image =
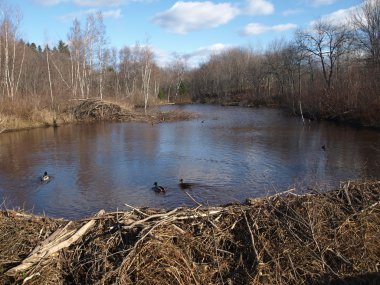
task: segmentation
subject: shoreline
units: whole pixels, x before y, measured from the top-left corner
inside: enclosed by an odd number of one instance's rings
[[[146,113],[140,108],[132,108],[125,109],[122,104],[90,98],[91,99],[81,100],[82,102],[95,101],[99,101],[120,107],[125,113],[120,118],[104,118],[100,117],[93,118],[89,117],[83,118],[75,118],[73,109],[77,108],[79,106],[68,108],[70,109],[59,113],[51,111],[50,118],[49,120],[37,122],[35,121],[21,119],[13,115],[11,119],[16,122],[22,121],[22,126],[18,128],[17,123],[11,124],[7,127],[2,126],[4,123],[6,117],[0,113],[0,134],[5,133],[28,130],[39,128],[59,127],[63,125],[94,122],[101,121],[143,122],[154,124],[160,123],[194,119],[200,116],[197,114],[175,110],[164,112],[154,110],[159,106],[172,105],[183,105],[183,103],[164,103],[150,107]],[[324,121],[333,123],[344,126],[350,126],[356,128],[368,128],[376,131],[380,130],[380,126],[374,125],[368,125],[361,123],[359,119],[350,119],[352,118],[341,119],[339,116],[322,118],[309,117],[308,113],[304,113],[303,116],[305,119],[313,121]],[[294,113],[287,108],[276,105],[258,104],[247,104],[240,102],[224,102],[220,103],[214,102],[197,102],[200,104],[204,104],[219,105],[225,107],[261,108],[262,107],[279,109],[292,116],[302,117],[298,112]],[[194,103],[185,103],[188,104],[195,104]]]
[[[267,103],[263,101],[253,102],[229,101],[223,101],[223,102],[212,100],[205,100],[196,103],[203,104],[219,105],[225,107],[233,107],[256,108],[266,108],[282,110],[283,111],[291,116],[298,117],[303,117],[308,120],[313,121],[322,121],[329,122],[342,125],[343,126],[349,126],[357,128],[366,128],[376,130],[380,130],[380,122],[376,123],[369,124],[363,123],[360,117],[351,116],[350,113],[336,114],[325,114],[325,116],[317,113],[311,113],[308,111],[304,111],[302,116],[298,109],[294,110],[294,111],[287,106],[282,106],[277,103]]]
[[[380,245],[378,241],[378,231],[380,227],[380,181],[348,181],[335,190],[323,193],[316,192],[299,195],[290,190],[263,198],[248,199],[245,203],[211,207],[163,209],[139,208],[130,207],[131,211],[107,213],[102,211],[86,219],[68,221],[9,210],[0,211],[0,229],[4,234],[0,236],[0,253],[3,258],[0,262],[0,283],[13,284],[27,281],[32,284],[80,283],[84,284],[100,282],[107,284],[172,284],[173,280],[178,284],[291,284],[341,282],[353,285],[361,280],[373,285],[380,281],[378,258],[380,254]]]
[[[88,123],[103,121],[142,122],[154,124],[168,122],[187,120],[198,118],[199,114],[174,110],[170,111],[156,111],[157,107],[164,105],[173,105],[177,103],[164,103],[159,105],[151,106],[146,113],[140,108],[126,108],[121,104],[99,99],[87,99],[85,100],[81,100],[81,103],[60,113],[52,112],[49,116],[48,120],[40,121],[24,120],[13,115],[12,117],[8,118],[0,113],[0,134],[5,133],[28,130],[39,128],[59,127],[60,126],[69,124]],[[83,109],[79,111],[85,103],[90,103]],[[8,124],[4,121],[14,121]],[[99,110],[99,105],[101,105],[101,110]],[[21,124],[21,128],[17,126]]]

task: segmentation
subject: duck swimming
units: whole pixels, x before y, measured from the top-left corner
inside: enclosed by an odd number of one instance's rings
[[[154,187],[152,187],[152,191],[153,190],[157,193],[165,193],[166,191],[166,190],[163,186],[159,186],[157,182],[154,182]]]
[[[181,189],[189,189],[193,187],[193,184],[189,183],[187,183],[183,182],[183,179],[180,179],[179,181],[179,185]]]
[[[50,178],[45,170],[43,177],[42,175],[41,180],[42,181],[46,181],[50,180]]]

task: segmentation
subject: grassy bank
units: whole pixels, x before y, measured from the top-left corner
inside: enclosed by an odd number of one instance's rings
[[[22,98],[12,101],[11,99],[0,99],[0,133],[3,132],[32,128],[52,126],[58,123],[62,124],[67,123],[74,122],[75,118],[69,113],[64,110],[71,104],[68,102],[64,104],[57,104],[53,107],[46,100],[31,98]]]
[[[379,284],[380,232],[380,181],[345,182],[338,190],[325,193],[314,192],[306,195],[298,195],[291,191],[260,199],[248,199],[245,204],[236,204],[217,207],[178,208],[171,210],[161,210],[144,208],[138,209],[132,207],[129,212],[106,213],[102,211],[90,218],[78,221],[69,221],[38,216],[16,211],[5,210],[0,213],[0,284],[7,284],[114,284],[326,284]]]

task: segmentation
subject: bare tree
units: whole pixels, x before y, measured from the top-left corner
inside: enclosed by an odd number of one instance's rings
[[[95,71],[97,71],[98,77],[98,89],[100,98],[103,99],[103,81],[105,64],[104,63],[104,54],[106,42],[106,33],[101,12],[100,12],[95,15],[88,15],[86,22],[85,29],[82,31],[80,23],[77,19],[74,20],[73,25],[68,36],[69,46],[71,61],[71,83],[73,96],[76,96],[79,90],[82,98],[86,97],[88,98],[95,89],[94,82]]]
[[[356,39],[360,48],[366,53],[368,59],[376,66],[380,66],[380,0],[363,0],[361,7],[354,13],[352,15],[352,22],[356,30]]]
[[[103,87],[104,72],[106,67],[105,58],[106,42],[107,44],[106,35],[106,29],[103,20],[103,16],[101,12],[96,13],[96,25],[95,29],[97,46],[97,59],[98,63],[99,81],[99,95],[102,100],[103,96],[103,92],[104,86]]]
[[[133,78],[131,68],[132,64],[131,60],[131,56],[132,50],[128,47],[123,47],[119,52],[119,66],[121,81],[122,81],[123,91],[122,91],[125,95],[126,97],[130,97],[133,91],[134,83],[134,81],[130,80]]]
[[[94,66],[94,60],[95,46],[98,36],[96,26],[96,20],[94,15],[90,14],[87,18],[86,22],[86,26],[83,37],[84,44],[83,67],[83,81],[85,86],[85,90],[86,98],[89,98],[93,72]]]
[[[82,72],[81,72],[83,52],[83,44],[82,33],[80,23],[77,19],[75,19],[71,28],[70,32],[68,36],[70,54],[71,64],[71,79],[72,93],[73,97],[77,97],[78,89],[80,89],[81,93],[81,97],[84,98],[84,91],[82,87],[83,86],[81,76]]]
[[[153,59],[153,53],[148,45],[145,45],[142,49],[142,68],[141,73],[142,77],[142,90],[144,97],[144,109],[146,113],[147,107],[147,106],[150,94],[150,83],[152,71]]]
[[[296,36],[297,43],[300,49],[305,51],[317,58],[321,66],[323,76],[326,86],[327,94],[329,94],[332,84],[332,79],[336,65],[340,57],[347,51],[347,47],[350,43],[351,39],[349,30],[345,27],[326,22],[319,20],[313,26],[311,32],[305,31],[299,31]]]
[[[111,85],[113,94],[118,97],[119,95],[120,86],[119,79],[119,74],[118,65],[119,67],[118,60],[118,55],[117,57],[118,52],[116,48],[112,48],[110,52],[110,65],[112,68],[112,79],[111,77],[112,82]]]
[[[47,44],[45,46],[46,59],[47,63],[48,76],[49,82],[50,94],[52,105],[54,102],[54,100],[52,87],[51,74],[50,70],[49,53],[49,48]]]
[[[177,100],[181,84],[183,83],[184,76],[186,69],[186,59],[183,57],[179,57],[177,56],[174,61],[172,66],[175,77],[175,97]]]
[[[13,100],[15,95],[17,93],[25,56],[25,44],[19,40],[18,35],[18,30],[21,19],[21,13],[17,8],[15,11],[13,10],[5,4],[0,7],[1,17],[2,15],[1,24],[1,36],[4,40],[4,84],[6,88],[6,92],[8,96]],[[20,63],[18,67],[18,72],[16,71],[17,65],[16,67],[17,56],[16,49],[18,45],[23,45],[23,50]],[[0,62],[0,72],[2,66]],[[2,46],[0,41],[0,47]],[[14,22],[12,21],[14,18]]]

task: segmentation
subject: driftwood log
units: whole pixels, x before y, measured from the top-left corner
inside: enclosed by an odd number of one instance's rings
[[[70,230],[70,226],[73,224],[70,221],[65,227],[57,229],[52,235],[34,249],[27,258],[24,259],[21,264],[11,269],[6,272],[7,275],[12,276],[16,275],[17,273],[27,271],[31,267],[39,263],[44,259],[46,259],[64,248],[68,247],[74,243],[85,234],[89,230],[94,226],[96,220],[91,220],[77,230],[73,229]],[[102,209],[98,214],[95,215],[97,218],[105,213]]]

